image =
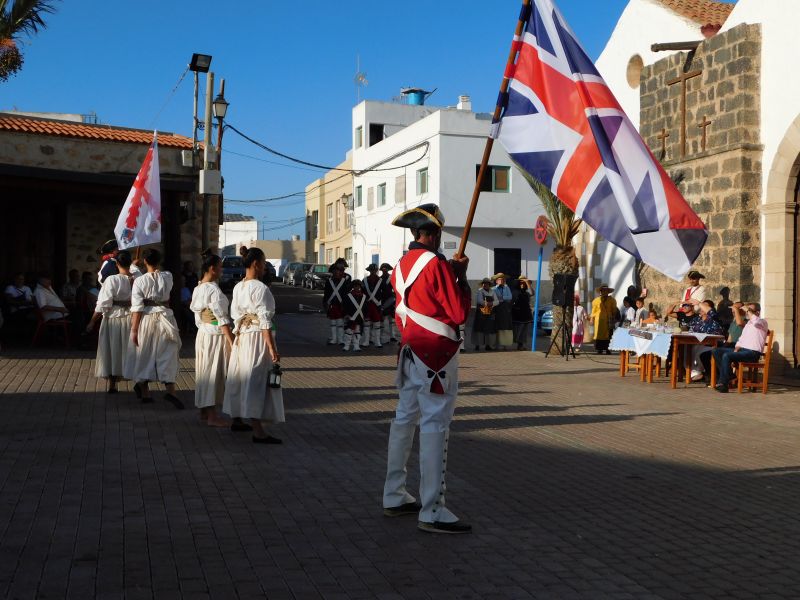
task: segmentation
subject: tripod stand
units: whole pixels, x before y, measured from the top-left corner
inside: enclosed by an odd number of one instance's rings
[[[560,335],[561,346],[559,350],[560,354],[565,357],[565,360],[569,360],[569,354],[571,353],[573,358],[576,358],[576,356],[570,342],[571,334],[571,323],[567,323],[566,318],[566,312],[567,306],[565,305],[561,307],[562,313],[562,320],[552,337],[550,345],[544,357],[548,357]]]

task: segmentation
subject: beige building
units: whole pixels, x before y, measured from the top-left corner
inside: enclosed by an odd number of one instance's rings
[[[352,253],[353,237],[351,226],[352,210],[353,178],[352,173],[347,171],[353,167],[349,154],[346,160],[320,178],[310,183],[306,188],[306,257],[312,262],[330,264],[342,256],[352,265],[353,257]]]

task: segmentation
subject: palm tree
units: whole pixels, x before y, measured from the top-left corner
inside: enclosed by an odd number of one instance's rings
[[[0,0],[0,82],[5,81],[21,69],[23,62],[23,57],[17,43],[19,36],[26,34],[36,34],[41,29],[47,27],[43,15],[55,13],[55,0]]]
[[[548,187],[522,169],[519,169],[541,202],[548,218],[548,235],[553,239],[555,246],[550,258],[548,271],[552,282],[555,274],[568,274],[577,276],[579,271],[579,261],[573,244],[573,240],[579,231],[582,221],[575,216],[574,212],[556,197]],[[554,327],[551,335],[555,336],[563,320],[570,324],[572,319],[572,303],[570,302],[565,311],[553,310],[554,322]]]

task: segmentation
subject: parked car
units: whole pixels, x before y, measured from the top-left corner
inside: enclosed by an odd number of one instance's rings
[[[537,326],[537,334],[542,335],[550,335],[553,329],[554,325],[553,304],[548,304],[539,307]]]
[[[289,264],[284,272],[283,279],[283,283],[287,285],[291,285],[295,286],[300,285],[303,281],[303,274],[312,267],[312,263],[293,262]]]
[[[267,261],[266,263],[266,267],[263,281],[266,285],[270,285],[277,280],[277,275],[276,270],[274,266],[271,262]]]
[[[242,257],[238,256],[228,256],[222,258],[222,275],[220,279],[220,288],[225,292],[231,291],[236,284],[244,277],[245,271]]]
[[[315,289],[324,289],[326,280],[330,278],[332,275],[329,271],[328,265],[320,264],[313,264],[310,269],[305,272],[303,280],[303,287],[314,290]]]

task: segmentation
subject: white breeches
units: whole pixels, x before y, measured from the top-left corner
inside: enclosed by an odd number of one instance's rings
[[[444,395],[430,392],[431,379],[427,377],[427,367],[417,358],[411,359],[406,356],[405,347],[400,353],[398,368],[398,378],[399,399],[396,411],[395,421],[398,425],[415,424],[419,422],[421,432],[442,432],[448,430],[453,417],[458,388],[458,354],[454,356],[446,367],[447,375],[443,386],[445,390]]]

